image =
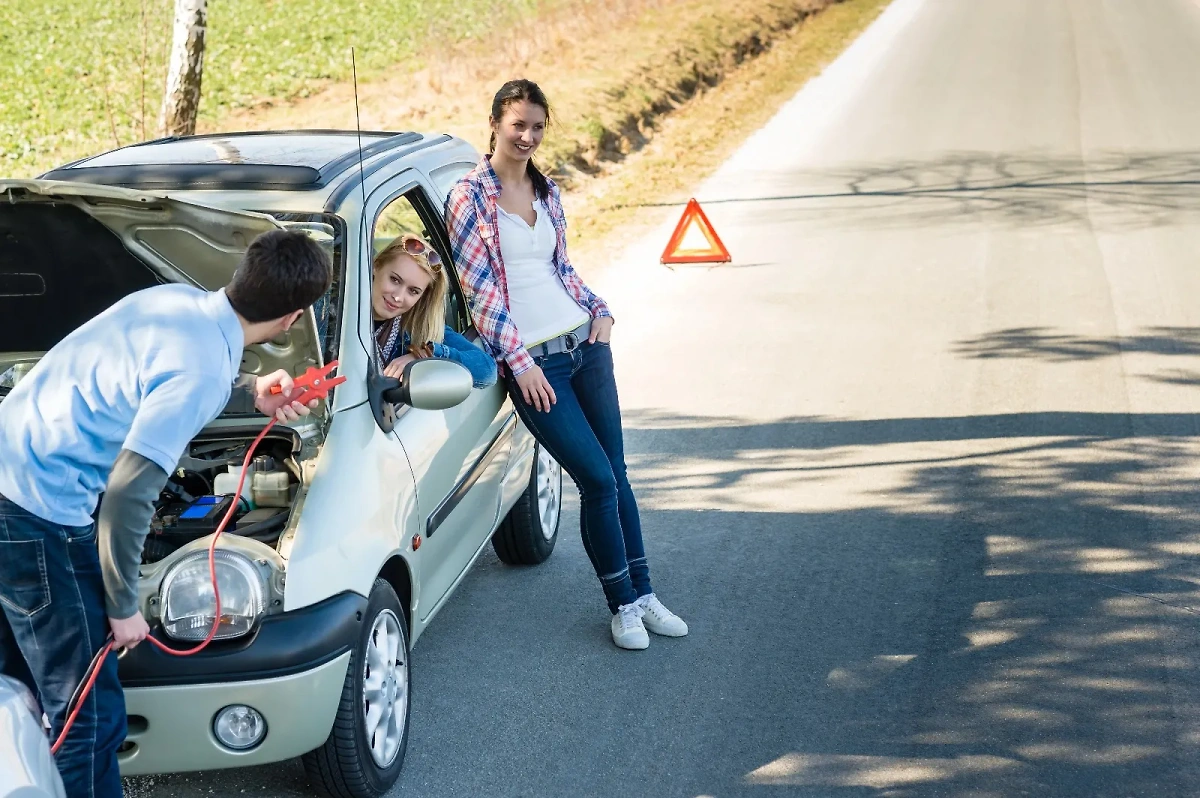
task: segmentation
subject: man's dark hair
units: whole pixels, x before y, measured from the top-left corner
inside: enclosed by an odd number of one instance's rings
[[[260,235],[251,243],[226,290],[226,294],[234,310],[250,323],[270,321],[310,306],[329,289],[331,282],[331,265],[328,257],[316,242],[299,231],[275,230]]]

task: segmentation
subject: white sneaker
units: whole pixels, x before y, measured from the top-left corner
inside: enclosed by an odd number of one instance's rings
[[[642,621],[643,609],[636,603],[621,606],[616,614],[612,615],[611,629],[614,642],[617,646],[626,649],[637,650],[649,648],[649,637]]]
[[[639,598],[636,603],[642,609],[644,626],[650,631],[663,636],[678,637],[686,636],[688,632],[688,626],[683,620],[670,611],[652,593]]]

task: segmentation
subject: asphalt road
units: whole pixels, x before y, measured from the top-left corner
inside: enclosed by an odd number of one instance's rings
[[[488,553],[415,650],[413,732],[398,796],[802,796],[809,798],[1200,795],[1200,566],[1200,390],[1200,4],[1191,0],[898,0],[847,54],[796,98],[697,194],[734,256],[732,265],[665,268],[657,263],[668,229],[633,243],[596,282],[618,315],[614,339],[632,469],[657,591],[693,628],[685,640],[654,639],[648,652],[620,652],[610,645],[600,590],[579,543],[572,507],[556,554],[538,569],[509,570]],[[132,795],[305,795],[298,763],[227,773],[132,781]]]

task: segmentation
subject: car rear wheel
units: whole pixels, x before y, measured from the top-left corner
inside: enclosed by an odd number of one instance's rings
[[[530,565],[542,563],[550,556],[556,543],[562,506],[563,475],[561,465],[538,443],[528,486],[494,534],[492,540],[494,550],[501,561],[515,565]]]
[[[394,590],[388,582],[378,578],[372,588],[358,645],[352,655],[334,725],[325,745],[303,756],[304,768],[315,785],[332,798],[378,798],[396,782],[402,767],[408,740],[411,686],[408,650],[408,632],[403,610]]]

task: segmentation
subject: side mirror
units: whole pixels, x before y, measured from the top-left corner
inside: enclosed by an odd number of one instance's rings
[[[394,428],[395,418],[394,404],[405,404],[419,409],[442,410],[456,406],[468,398],[473,387],[471,374],[463,365],[452,361],[437,359],[424,359],[411,362],[405,368],[403,382],[373,372],[368,379],[368,395],[377,422],[384,432],[389,432]]]
[[[456,406],[466,400],[470,395],[473,385],[470,371],[457,362],[437,359],[425,359],[411,362],[405,368],[403,380],[399,386],[384,395],[389,402],[409,405],[417,409],[442,410]]]

